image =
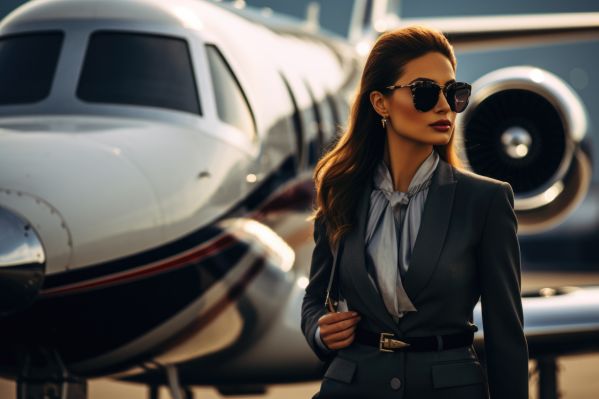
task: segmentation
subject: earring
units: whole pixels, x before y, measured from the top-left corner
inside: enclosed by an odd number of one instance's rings
[[[382,125],[384,129],[386,129],[386,125],[388,120],[386,117],[383,117],[381,120]]]

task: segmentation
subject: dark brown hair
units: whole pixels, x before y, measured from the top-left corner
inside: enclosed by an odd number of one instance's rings
[[[347,127],[330,151],[321,158],[315,167],[314,176],[316,192],[316,202],[312,219],[322,218],[327,228],[327,235],[332,246],[336,245],[339,240],[355,223],[356,208],[359,197],[356,193],[356,187],[363,187],[371,177],[377,164],[383,158],[386,136],[380,122],[381,117],[375,112],[369,98],[371,92],[392,84],[403,74],[405,63],[431,52],[438,52],[447,57],[455,72],[457,62],[451,44],[441,32],[422,26],[411,26],[387,32],[380,36],[374,45],[367,59],[356,96],[352,104]],[[456,167],[462,167],[453,144],[455,136],[455,132],[448,143],[434,148],[442,159]]]

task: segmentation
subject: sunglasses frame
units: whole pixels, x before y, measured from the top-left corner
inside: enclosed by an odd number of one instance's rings
[[[461,85],[460,89],[464,88],[468,90],[470,98],[471,90],[471,85],[465,82],[453,82],[446,85],[440,85],[435,82],[430,81],[426,80],[418,80],[409,84],[401,85],[394,85],[386,86],[385,89],[392,90],[390,91],[407,87],[410,87],[414,106],[419,112],[427,112],[431,110],[438,101],[439,91],[442,91],[444,96],[449,104],[452,111],[458,113],[464,111],[468,104],[459,112],[454,109],[455,107],[454,101],[450,101],[447,96],[448,90],[451,86],[457,85]],[[424,110],[418,109],[416,102],[416,91],[419,86],[422,86],[422,84],[426,84],[437,87],[437,100],[430,109]]]

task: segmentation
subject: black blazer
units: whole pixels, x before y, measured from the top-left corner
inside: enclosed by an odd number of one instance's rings
[[[358,327],[375,332],[392,332],[398,337],[428,336],[478,330],[472,322],[473,308],[481,298],[485,344],[486,370],[482,367],[472,346],[435,352],[380,352],[377,348],[354,343],[346,348],[326,354],[317,345],[314,338],[318,319],[326,313],[324,303],[333,257],[322,220],[316,220],[314,227],[315,246],[312,257],[310,279],[302,305],[302,330],[310,346],[321,360],[330,362],[321,386],[320,397],[459,398],[463,399],[488,397],[490,391],[491,399],[528,399],[528,350],[523,328],[521,293],[520,249],[517,237],[517,221],[513,206],[513,192],[509,183],[456,169],[441,158],[432,178],[409,268],[404,280],[404,288],[418,311],[408,313],[396,324],[386,309],[381,298],[369,280],[365,263],[364,237],[372,183],[355,194],[360,195],[355,226],[346,234],[338,265],[336,280],[350,309],[363,316]]]

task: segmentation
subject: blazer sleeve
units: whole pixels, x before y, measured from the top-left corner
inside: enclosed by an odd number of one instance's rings
[[[322,316],[327,313],[324,303],[325,299],[326,291],[332,267],[333,257],[324,226],[321,220],[317,219],[314,224],[314,235],[315,247],[312,254],[309,282],[302,303],[301,327],[304,335],[308,343],[319,359],[326,362],[331,360],[335,355],[336,351],[332,350],[325,351],[317,344],[315,335],[318,327],[318,319]]]
[[[495,191],[490,204],[477,251],[477,259],[480,271],[481,299],[486,364],[491,399],[528,399],[528,348],[523,329],[523,314],[521,296],[521,281],[520,250],[517,235],[518,222],[513,208],[514,196],[510,183],[502,182]]]

